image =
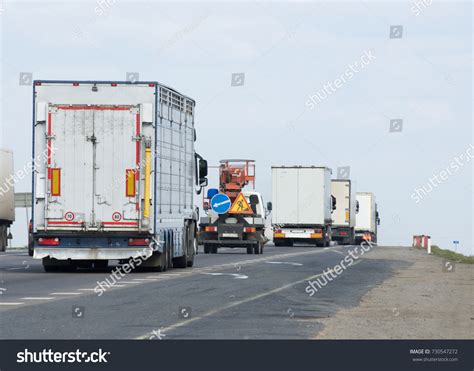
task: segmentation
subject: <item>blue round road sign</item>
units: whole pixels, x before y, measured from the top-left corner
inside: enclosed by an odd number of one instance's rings
[[[231,205],[231,200],[226,194],[220,193],[212,197],[211,202],[211,206],[212,210],[218,214],[222,214],[227,212],[230,209]]]

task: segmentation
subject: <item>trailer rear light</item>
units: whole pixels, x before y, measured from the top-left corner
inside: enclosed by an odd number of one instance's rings
[[[274,233],[282,233],[282,230],[280,229],[276,230],[275,229]]]
[[[136,193],[136,177],[135,175],[136,173],[134,169],[127,169],[126,172],[126,197],[135,197]]]
[[[155,87],[155,84],[149,84],[149,87]]]
[[[128,241],[128,245],[131,246],[148,246],[150,242],[150,240],[148,239],[140,238],[134,239],[136,238],[130,238]]]
[[[35,84],[36,86],[40,86],[43,84],[40,82],[36,82]]]
[[[204,228],[205,232],[217,232],[217,227],[215,226],[207,226]]]
[[[256,232],[256,228],[254,227],[244,227],[243,231],[246,233],[252,233]]]
[[[372,240],[372,236],[369,234],[364,234],[363,239],[366,241],[370,241]]]
[[[273,235],[274,238],[284,238],[286,237],[285,233],[281,233],[275,232]]]
[[[348,232],[342,231],[338,234],[343,235],[348,235]]]
[[[321,234],[323,232],[322,229],[314,229],[314,233],[320,233]]]
[[[57,168],[52,168],[50,172],[51,174],[51,195],[54,196],[60,196],[61,194],[61,169]]]
[[[79,86],[79,83],[73,83],[73,86]]]
[[[118,85],[115,83],[111,83],[112,88],[113,87],[116,87]]]
[[[38,240],[38,244],[41,245],[57,246],[60,245],[60,241],[59,238],[39,238]]]

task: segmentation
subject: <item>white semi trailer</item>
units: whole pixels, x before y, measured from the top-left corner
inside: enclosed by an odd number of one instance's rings
[[[11,151],[4,149],[0,149],[0,251],[5,251],[8,244],[9,228],[15,219],[14,194],[13,163],[13,154]]]
[[[336,206],[332,216],[332,239],[344,245],[349,244],[354,244],[355,240],[355,235],[356,215],[358,212],[358,204],[356,197],[355,187],[352,181],[348,179],[333,179],[331,182],[332,196],[334,196],[336,200]]]
[[[355,195],[359,204],[359,211],[356,216],[355,237],[355,242],[360,243],[363,241],[370,241],[376,243],[377,239],[378,226],[380,223],[379,212],[378,212],[374,194],[367,192],[359,192]]]
[[[193,196],[207,181],[207,162],[195,153],[194,100],[156,82],[46,81],[34,81],[34,122],[33,157],[38,159],[33,170],[32,238],[34,258],[42,260],[45,271],[53,271],[64,268],[72,270],[78,267],[106,267],[109,260],[128,261],[140,256],[145,257],[141,265],[161,271],[173,267],[192,267],[197,246],[196,236],[198,215]]]
[[[272,217],[273,239],[276,246],[291,246],[294,242],[311,243],[320,246],[329,246],[332,234],[331,228],[332,222],[331,213],[335,206],[335,202],[331,194],[331,169],[324,167],[305,167],[301,166],[287,167],[280,167],[272,166]]]

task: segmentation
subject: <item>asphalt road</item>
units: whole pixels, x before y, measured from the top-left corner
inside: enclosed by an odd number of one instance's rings
[[[275,247],[269,243],[262,255],[247,255],[244,249],[220,249],[218,254],[197,254],[194,268],[176,269],[164,273],[134,272],[127,275],[100,297],[93,291],[97,284],[110,276],[110,269],[99,272],[84,270],[73,273],[44,273],[40,262],[31,258],[24,252],[0,253],[0,339],[132,339],[136,338],[173,339],[312,339],[323,328],[317,319],[331,317],[339,310],[356,306],[366,292],[390,276],[404,262],[391,260],[360,259],[311,297],[305,291],[308,279],[315,280],[326,268],[332,268],[342,260],[353,246],[337,246],[328,248],[304,247]]]

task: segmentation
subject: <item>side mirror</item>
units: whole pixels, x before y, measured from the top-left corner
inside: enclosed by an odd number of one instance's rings
[[[10,232],[9,231],[7,238],[8,239],[10,240],[13,239],[12,233]]]
[[[332,206],[332,211],[336,210],[337,206],[337,202],[336,198],[332,195],[331,194]]]
[[[209,203],[208,202],[204,202],[203,204],[203,208],[205,211],[209,210]]]
[[[272,202],[267,202],[267,209],[268,211],[272,211]]]
[[[251,204],[254,205],[260,204],[259,203],[259,197],[256,195],[250,195],[249,199]]]
[[[197,139],[196,129],[194,127],[193,131],[193,135],[194,141],[195,143]]]
[[[356,214],[359,213],[359,208],[360,206],[359,201],[356,201]]]
[[[199,158],[199,176],[200,180],[201,180],[207,177],[208,173],[208,164],[206,160],[201,158],[200,160]]]

